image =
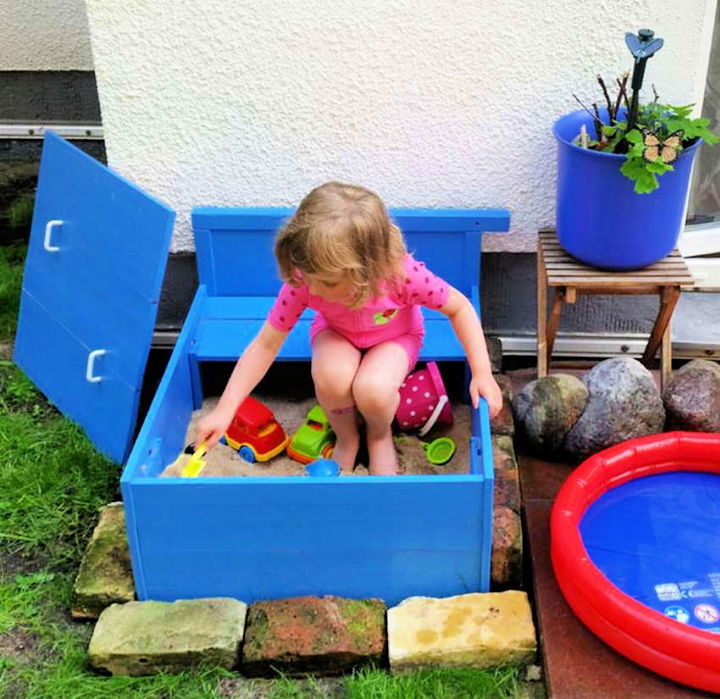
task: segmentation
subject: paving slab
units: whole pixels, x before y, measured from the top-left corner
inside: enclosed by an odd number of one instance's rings
[[[135,676],[180,672],[187,668],[203,664],[232,668],[237,663],[244,632],[247,605],[239,600],[228,598],[206,598],[172,602],[144,601],[110,605],[101,614],[89,644],[88,657],[91,666],[114,675]]]
[[[102,611],[111,604],[128,602],[135,599],[135,591],[125,525],[123,502],[115,502],[101,508],[99,521],[94,530],[85,552],[74,587],[73,602],[71,614],[74,619],[97,619]]]
[[[271,677],[279,673],[289,676],[302,676],[306,674],[325,675],[346,673],[365,665],[381,665],[384,659],[387,641],[386,630],[386,605],[382,600],[374,599],[357,600],[331,596],[320,597],[302,596],[292,598],[255,602],[249,609],[242,656],[242,674],[253,677]]]

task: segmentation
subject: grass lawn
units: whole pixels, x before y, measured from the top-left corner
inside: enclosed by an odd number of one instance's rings
[[[248,680],[235,673],[210,667],[177,675],[161,675],[145,678],[101,677],[87,668],[86,651],[93,625],[72,622],[69,617],[71,590],[84,547],[97,518],[97,508],[119,498],[120,468],[95,451],[80,429],[66,420],[48,404],[10,359],[10,347],[14,336],[25,247],[0,247],[0,697],[63,699],[99,699],[105,697],[191,698],[210,697],[269,697],[275,699],[295,697],[347,697],[361,699],[465,698],[528,696],[528,692],[513,669],[484,672],[469,670],[436,670],[395,677],[377,669],[342,678],[296,681],[283,678],[270,681]]]

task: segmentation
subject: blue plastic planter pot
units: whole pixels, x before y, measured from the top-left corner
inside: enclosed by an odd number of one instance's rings
[[[612,270],[625,270],[641,268],[660,260],[673,250],[682,226],[686,199],[693,160],[700,141],[683,151],[674,165],[674,170],[659,176],[659,188],[649,194],[634,193],[634,182],[619,172],[626,155],[604,153],[581,148],[573,143],[584,123],[590,135],[594,133],[592,119],[583,109],[562,117],[555,122],[553,131],[558,143],[557,210],[557,231],[560,244],[572,256],[591,265]],[[607,110],[601,110],[602,119],[607,123]]]

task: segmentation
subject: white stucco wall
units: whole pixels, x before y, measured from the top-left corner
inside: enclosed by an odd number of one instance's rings
[[[155,0],[86,0],[110,165],[178,210],[174,250],[193,248],[188,214],[193,205],[294,205],[313,186],[331,178],[361,183],[378,191],[390,206],[468,207],[506,207],[512,210],[512,235],[495,237],[485,249],[534,250],[536,229],[554,222],[555,148],[549,129],[556,116],[576,108],[572,92],[588,103],[602,98],[594,76],[599,72],[609,79],[631,67],[631,57],[624,44],[624,31],[650,26],[667,44],[648,64],[645,85],[656,84],[663,100],[684,104],[702,99],[716,0],[602,0],[446,1],[430,0],[256,0]]]
[[[24,71],[70,70],[93,70],[93,65],[87,17],[84,0],[0,0],[0,70]]]

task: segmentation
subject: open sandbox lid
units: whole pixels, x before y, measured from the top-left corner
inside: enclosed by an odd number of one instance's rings
[[[155,322],[175,215],[172,210],[54,133],[48,132],[44,142],[31,234],[24,275],[14,360],[50,401],[70,419],[80,424],[97,448],[117,462],[124,462],[134,430],[141,386]]]

